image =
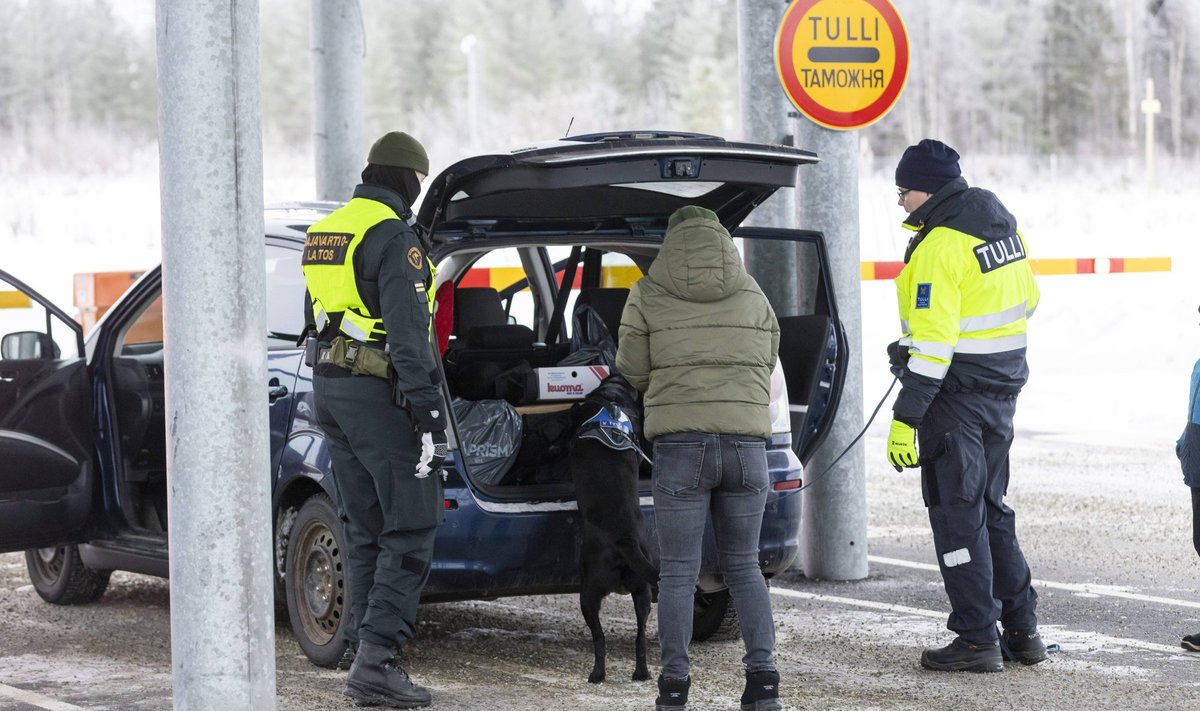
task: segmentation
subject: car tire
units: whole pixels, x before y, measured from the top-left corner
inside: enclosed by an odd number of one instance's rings
[[[285,582],[288,615],[293,633],[304,654],[317,666],[334,668],[345,650],[342,633],[347,617],[344,613],[349,604],[344,558],[344,535],[342,523],[330,498],[323,493],[312,496],[300,508],[290,533],[286,557]]]
[[[26,565],[33,587],[41,598],[49,603],[59,605],[72,605],[93,603],[100,599],[107,588],[112,571],[91,569],[84,565],[75,544],[60,547],[25,550]]]
[[[716,641],[732,640],[740,638],[740,624],[735,605],[733,605],[728,588],[714,592],[708,593],[698,591],[695,595],[694,607],[692,640],[699,642],[711,640]]]

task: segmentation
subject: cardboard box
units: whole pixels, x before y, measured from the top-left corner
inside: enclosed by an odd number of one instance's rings
[[[539,401],[556,400],[580,400],[599,385],[602,380],[609,375],[609,370],[606,366],[590,365],[588,366],[562,366],[536,369]]]

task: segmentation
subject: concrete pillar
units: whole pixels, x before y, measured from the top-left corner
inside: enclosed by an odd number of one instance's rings
[[[799,209],[800,225],[823,233],[829,258],[834,294],[848,342],[849,354],[842,398],[831,431],[806,468],[805,480],[825,470],[863,428],[862,379],[861,291],[858,194],[858,132],[829,130],[803,118],[797,122],[798,145],[821,156],[821,163],[800,170]],[[801,563],[805,576],[816,579],[853,580],[867,577],[867,527],[864,452],[860,442],[831,471],[803,492],[801,550]],[[884,362],[882,354],[872,362]]]
[[[774,38],[787,4],[784,0],[738,0],[738,41],[742,140],[759,143],[782,144],[791,133],[790,103],[776,73],[774,59]],[[796,314],[795,251],[791,243],[765,240],[752,240],[743,245],[747,270],[755,277],[780,317]],[[757,208],[745,224],[750,226],[790,228],[795,226],[795,191],[783,188]]]
[[[364,27],[361,7],[358,0],[311,0],[312,36],[314,149],[317,200],[349,201],[360,179],[366,153],[363,135],[364,94],[363,89],[363,60],[365,53]]]
[[[264,232],[259,55],[258,0],[157,0],[157,27],[164,302],[172,653],[174,708],[192,710],[275,709],[276,700],[273,580],[266,359]]]

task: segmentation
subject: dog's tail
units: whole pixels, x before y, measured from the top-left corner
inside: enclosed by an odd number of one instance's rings
[[[650,559],[642,541],[635,537],[629,536],[616,541],[616,548],[632,571],[657,591],[659,578],[659,570]]]

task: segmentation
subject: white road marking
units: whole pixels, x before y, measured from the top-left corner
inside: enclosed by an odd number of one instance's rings
[[[1032,584],[1036,587],[1063,590],[1077,593],[1083,596],[1106,596],[1196,609],[1200,609],[1200,602],[1146,595],[1128,592],[1109,586],[1090,584],[1079,584],[1063,583],[1034,579]],[[868,562],[939,572],[939,567],[933,564],[876,556],[868,556]]]
[[[1177,646],[1172,646],[1128,638],[1113,637],[1095,632],[1070,630],[1057,625],[1040,626],[1044,631],[1054,630],[1053,636],[1070,640],[1067,644],[1073,648],[1102,650],[1122,647],[1169,654],[1184,659],[1200,660],[1200,655],[1190,655]],[[912,615],[945,621],[948,613],[925,609],[861,599],[812,593],[773,586],[769,592],[779,596],[845,605],[906,615]]]
[[[47,711],[87,711],[81,707],[51,699],[32,692],[2,684],[0,684],[0,698],[8,698],[18,702],[34,706]]]

